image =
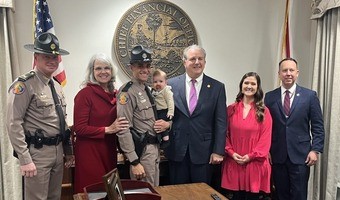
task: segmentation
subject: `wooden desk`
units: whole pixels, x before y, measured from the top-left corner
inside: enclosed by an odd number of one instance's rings
[[[171,185],[154,187],[155,190],[161,195],[161,199],[164,200],[184,200],[182,199],[189,200],[213,200],[213,199],[210,195],[214,193],[218,195],[221,199],[222,200],[229,200],[208,185],[204,183],[193,183],[191,184],[187,184]],[[86,195],[84,193],[74,194],[74,200],[84,200],[86,199]]]
[[[73,197],[74,200],[88,200],[88,198],[86,194],[84,193],[77,193],[79,194],[74,194]]]
[[[191,200],[213,200],[213,199],[210,194],[217,194],[221,199],[222,200],[229,200],[211,187],[205,183],[193,183],[191,184],[187,184],[171,185],[154,187],[155,190],[161,195],[162,199],[163,200],[184,200],[182,199]]]

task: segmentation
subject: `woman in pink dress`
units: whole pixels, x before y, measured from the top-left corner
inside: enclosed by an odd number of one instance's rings
[[[226,189],[233,191],[233,200],[242,200],[259,199],[260,191],[270,194],[270,185],[271,167],[269,161],[269,151],[271,142],[272,119],[268,109],[263,102],[264,93],[261,87],[261,81],[259,75],[254,72],[249,72],[242,77],[239,86],[239,92],[236,98],[236,102],[227,107],[228,119],[228,125],[226,145],[225,149],[226,157],[222,167],[222,175],[221,186]]]
[[[114,88],[114,84],[116,72],[109,57],[104,54],[100,53],[94,55],[90,60],[87,69],[86,77],[84,83],[82,84],[83,88],[79,91],[74,100],[74,130],[76,134],[75,151],[75,184],[74,193],[82,193],[84,187],[95,183],[102,182],[102,176],[117,167],[117,154],[116,133],[120,131],[128,128],[129,124],[125,118],[117,118],[116,99],[116,93]]]

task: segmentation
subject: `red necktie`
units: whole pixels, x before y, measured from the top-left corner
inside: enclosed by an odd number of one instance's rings
[[[191,81],[190,91],[189,100],[189,109],[190,115],[192,114],[197,104],[197,94],[195,86],[195,84],[197,81],[193,79]]]
[[[284,104],[284,111],[287,116],[289,115],[290,109],[290,97],[289,92],[290,94],[289,90],[287,90],[285,91],[286,95],[285,93]]]

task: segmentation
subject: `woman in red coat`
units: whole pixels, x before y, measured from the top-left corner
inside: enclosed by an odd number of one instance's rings
[[[236,102],[227,108],[228,118],[228,123],[227,138],[225,150],[226,154],[226,158],[223,164],[222,173],[222,179],[221,183],[222,187],[233,191],[233,200],[246,200],[259,199],[259,195],[260,191],[270,193],[270,183],[271,167],[269,161],[269,151],[271,143],[272,119],[269,110],[264,106],[263,99],[263,93],[260,78],[256,72],[249,72],[242,77],[239,86],[239,92],[236,98]]]
[[[86,78],[83,84],[83,88],[79,91],[74,100],[74,130],[76,135],[75,150],[75,178],[74,182],[75,186],[74,191],[77,193],[83,192],[83,188],[88,185],[102,181],[102,176],[117,167],[117,154],[116,133],[127,128],[128,128],[128,121],[123,118],[117,118],[116,105],[116,94],[114,86],[116,71],[112,64],[111,59],[104,54],[100,53],[94,55],[90,60],[87,69]]]

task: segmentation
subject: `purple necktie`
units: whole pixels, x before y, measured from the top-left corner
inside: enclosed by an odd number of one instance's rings
[[[193,79],[191,81],[190,91],[189,100],[189,109],[190,115],[192,114],[197,104],[197,95],[196,91],[195,84],[197,81]]]
[[[289,92],[290,94],[289,90],[287,90],[285,91],[286,95],[285,93],[284,104],[284,111],[287,117],[289,115],[290,109],[290,97]]]

